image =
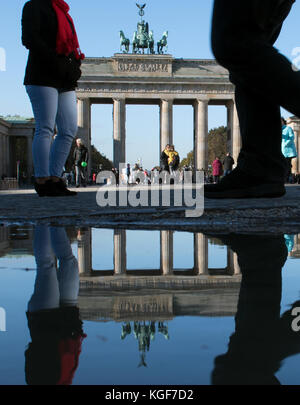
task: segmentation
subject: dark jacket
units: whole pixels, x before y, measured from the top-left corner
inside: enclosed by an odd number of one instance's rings
[[[88,162],[88,149],[84,146],[79,147],[75,147],[73,155],[73,157],[75,165],[79,165],[83,162]]]
[[[234,164],[235,163],[233,158],[230,156],[226,156],[223,162],[224,168],[224,170],[232,170],[232,168]]]
[[[56,14],[52,6],[51,0],[30,0],[24,6],[22,16],[22,43],[29,51],[28,59],[24,81],[24,85],[37,85],[51,87],[64,90],[74,90],[81,75],[80,63],[72,53],[68,56],[58,55],[56,52],[56,41],[58,26]]]
[[[168,157],[164,151],[161,153],[160,160],[160,164],[161,170],[166,171],[170,170],[169,169],[168,161]]]

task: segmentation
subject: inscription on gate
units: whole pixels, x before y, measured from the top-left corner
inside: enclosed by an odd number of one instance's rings
[[[139,76],[172,76],[172,60],[169,58],[154,59],[146,56],[144,57],[131,58],[117,57],[114,58],[114,70],[116,74],[130,75]]]

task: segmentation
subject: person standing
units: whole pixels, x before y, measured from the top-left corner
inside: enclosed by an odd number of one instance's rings
[[[30,0],[25,3],[22,13],[22,43],[29,51],[24,82],[26,90],[31,102],[36,124],[36,129],[33,141],[33,157],[35,181],[33,186],[40,197],[47,196],[72,196],[78,193],[68,190],[62,178],[63,168],[68,157],[72,143],[77,131],[77,110],[75,89],[81,74],[80,65],[85,56],[81,53],[74,24],[69,12],[69,5],[64,0]],[[58,133],[53,142],[54,130],[56,125]]]
[[[160,165],[161,171],[164,171],[169,172],[169,167],[168,160],[169,156],[168,155],[170,148],[171,145],[167,144],[165,148],[162,152],[160,158]]]
[[[216,157],[216,158],[212,164],[213,169],[213,173],[214,183],[218,183],[220,181],[220,177],[223,173],[223,169],[222,164],[218,157]]]
[[[81,184],[85,187],[86,187],[87,179],[87,165],[89,156],[88,155],[88,150],[85,146],[82,140],[83,139],[78,138],[77,140],[76,138],[76,146],[73,153],[73,155],[74,163],[75,167],[76,187],[78,188]]]
[[[293,131],[291,127],[287,126],[286,120],[282,117],[281,122],[282,120],[282,152],[286,160],[287,165],[286,178],[286,183],[289,183],[290,181],[291,174],[292,170],[292,159],[296,157],[297,157],[297,153],[294,141],[295,136]]]
[[[223,162],[224,172],[224,176],[225,176],[231,173],[232,171],[233,166],[235,162],[230,153],[227,153],[226,157],[225,157]]]
[[[280,106],[296,116],[300,116],[300,105],[299,101],[300,85],[300,75],[293,67],[292,63],[273,46],[279,35],[284,21],[289,14],[295,0],[249,0],[245,1],[235,0],[215,0],[214,5],[211,40],[213,53],[218,63],[229,71],[229,78],[235,86],[235,101],[240,125],[242,145],[236,168],[228,175],[224,177],[219,184],[204,186],[204,195],[208,198],[239,198],[260,197],[271,198],[283,196],[286,192],[284,184],[286,175],[286,163],[281,151],[281,141],[282,135]]]
[[[180,158],[178,153],[175,149],[174,145],[170,145],[169,149],[166,153],[168,156],[168,163],[169,171],[171,175],[174,175],[177,170],[178,170],[180,162]]]

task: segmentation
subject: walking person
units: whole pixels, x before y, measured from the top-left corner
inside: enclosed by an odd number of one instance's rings
[[[77,110],[75,89],[81,75],[80,64],[85,55],[81,53],[74,24],[69,12],[69,5],[62,0],[30,0],[25,3],[22,14],[22,43],[29,51],[28,59],[24,81],[25,87],[31,102],[36,124],[35,135],[33,141],[33,155],[35,182],[34,183],[35,189],[39,196],[72,196],[78,193],[68,190],[62,178],[63,168],[68,157],[72,143],[77,131]],[[57,135],[53,141],[55,125],[57,128]]]
[[[225,157],[223,162],[224,172],[224,176],[225,176],[231,173],[232,171],[233,166],[235,162],[230,153],[227,153],[226,157]]]
[[[88,150],[85,146],[82,139],[78,138],[77,140],[76,138],[76,146],[73,153],[73,157],[74,161],[75,169],[76,188],[80,187],[80,185],[82,185],[86,188],[87,178],[87,170],[88,158],[89,158],[88,154]]]
[[[219,183],[220,179],[220,175],[221,177],[223,173],[223,167],[221,162],[217,156],[212,164],[213,172],[213,176],[214,182],[215,184]]]
[[[235,0],[215,0],[212,25],[212,48],[216,60],[229,71],[231,81],[235,86],[235,101],[240,125],[242,144],[236,168],[216,185],[206,185],[204,189],[205,197],[214,198],[279,197],[286,193],[284,185],[286,174],[286,163],[281,151],[281,121],[280,106],[296,116],[300,116],[300,105],[299,101],[300,85],[300,75],[293,67],[291,62],[285,57],[273,46],[279,35],[284,21],[288,15],[295,0],[249,0],[245,1]]]
[[[297,157],[297,153],[294,141],[295,137],[294,133],[291,127],[287,126],[286,120],[282,117],[282,152],[286,160],[287,166],[286,177],[285,181],[287,182],[285,183],[290,183],[290,181],[292,170],[292,159],[296,157]]]

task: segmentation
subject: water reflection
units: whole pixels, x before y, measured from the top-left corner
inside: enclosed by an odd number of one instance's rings
[[[26,383],[32,385],[67,385],[71,384],[78,365],[82,341],[85,336],[82,329],[82,322],[79,316],[78,300],[79,282],[78,262],[74,256],[65,229],[61,228],[53,228],[45,226],[37,226],[34,235],[34,252],[37,269],[35,285],[33,294],[28,304],[27,316],[31,339],[25,354],[25,363]]]
[[[168,327],[164,322],[158,322],[158,325],[156,327],[156,322],[153,321],[149,322],[144,321],[142,322],[134,321],[132,327],[130,322],[127,322],[122,325],[122,330],[121,339],[123,340],[129,335],[133,332],[135,338],[138,342],[138,347],[140,354],[140,362],[137,367],[147,367],[146,360],[146,352],[150,350],[150,342],[155,340],[156,328],[157,328],[158,333],[162,334],[165,338],[165,339],[169,340],[169,336]]]
[[[300,301],[296,301],[289,310],[281,315],[282,295],[282,269],[289,255],[291,259],[300,257],[300,235],[206,235],[195,233],[191,235],[193,247],[193,266],[189,268],[175,268],[174,263],[174,245],[175,233],[171,231],[159,231],[159,248],[152,253],[160,257],[158,269],[148,268],[146,261],[134,270],[128,268],[128,230],[116,229],[111,231],[113,247],[113,266],[108,270],[92,268],[93,256],[98,255],[100,264],[105,252],[100,251],[101,231],[85,227],[64,229],[59,227],[36,226],[34,232],[28,228],[0,228],[0,256],[29,253],[34,254],[36,263],[36,280],[26,313],[31,339],[25,353],[25,371],[27,384],[71,384],[78,372],[79,359],[85,358],[81,353],[83,340],[86,336],[83,330],[100,321],[105,335],[102,342],[111,341],[113,332],[118,345],[118,354],[114,353],[115,347],[111,346],[110,356],[120,356],[117,371],[111,366],[111,384],[115,382],[115,372],[121,375],[127,372],[124,359],[131,349],[132,339],[137,358],[133,357],[134,366],[141,374],[145,367],[150,374],[155,356],[151,356],[157,349],[155,339],[160,344],[158,337],[170,347],[169,360],[173,350],[184,352],[191,363],[191,375],[197,375],[196,371],[203,359],[203,352],[190,348],[188,342],[181,348],[182,340],[178,336],[183,318],[192,317],[191,325],[201,324],[196,337],[193,329],[185,326],[189,341],[205,336],[206,330],[202,329],[201,319],[214,317],[219,329],[215,333],[223,336],[221,317],[235,317],[235,328],[229,340],[228,350],[215,350],[213,367],[208,366],[205,372],[212,384],[280,384],[278,374],[285,359],[300,352],[300,335],[291,329],[293,319],[292,310],[300,306]],[[228,246],[224,251],[227,261],[224,267],[218,268],[209,266],[208,252],[212,245]],[[165,373],[176,377],[180,374],[180,367],[162,370],[162,385]],[[97,348],[91,340],[85,341],[92,355],[96,352]],[[93,237],[99,231],[99,240],[93,245]],[[180,319],[179,325],[174,328],[175,318]],[[90,370],[94,369],[94,363],[87,363]],[[33,252],[30,241],[34,237]],[[132,376],[133,383],[138,374]],[[112,329],[111,324],[118,326]]]
[[[242,276],[237,312],[235,318],[235,331],[230,338],[227,353],[219,356],[215,359],[215,365],[212,375],[212,384],[248,384],[255,385],[259,384],[268,385],[281,384],[275,375],[280,368],[283,360],[289,356],[300,352],[300,335],[292,331],[292,309],[300,305],[300,301],[296,301],[290,309],[280,316],[282,285],[282,270],[287,258],[288,250],[285,236],[256,236],[232,235],[221,237],[222,242],[231,248],[237,254]]]

